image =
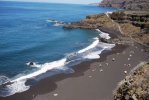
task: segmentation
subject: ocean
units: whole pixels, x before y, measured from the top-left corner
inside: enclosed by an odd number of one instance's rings
[[[68,24],[71,22],[79,21],[83,19],[88,15],[109,12],[116,10],[111,8],[106,8],[89,5],[67,4],[45,3],[12,2],[8,1],[0,1],[0,96],[8,96],[28,90],[33,84],[47,77],[60,73],[72,73],[74,72],[71,67],[84,61],[100,58],[99,54],[104,50],[110,50],[115,44],[107,44],[99,42],[98,37],[102,32],[94,30],[76,29],[64,29],[62,25]],[[34,65],[29,65],[31,61]]]

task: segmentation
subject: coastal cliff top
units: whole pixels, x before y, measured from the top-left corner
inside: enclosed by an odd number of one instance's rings
[[[102,0],[100,4],[99,5],[99,6],[108,7],[118,8],[122,9],[131,10],[149,10],[149,0]]]

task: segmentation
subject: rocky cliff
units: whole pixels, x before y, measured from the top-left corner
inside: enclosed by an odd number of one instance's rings
[[[102,14],[92,15],[85,17],[87,18],[79,22],[74,22],[69,25],[64,26],[64,28],[76,28],[93,29],[98,29],[102,30],[103,29],[116,31],[122,34],[123,34],[123,36],[129,37],[135,41],[148,46],[146,47],[149,47],[149,12],[147,11],[117,11],[117,12]]]
[[[149,0],[104,0],[98,5],[105,7],[111,7],[124,9],[131,10],[149,10]]]

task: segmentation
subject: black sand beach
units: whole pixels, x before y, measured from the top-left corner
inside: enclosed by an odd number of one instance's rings
[[[97,60],[87,61],[89,62],[84,62],[74,67],[75,72],[71,74],[59,74],[41,81],[32,87],[28,91],[21,93],[16,94],[5,98],[0,98],[0,100],[110,100],[113,98],[112,94],[118,83],[121,80],[127,75],[127,71],[129,73],[131,69],[137,65],[141,61],[149,61],[148,57],[149,55],[147,52],[145,52],[142,46],[138,44],[133,45],[129,46],[118,45],[111,50],[113,51],[106,51],[101,54],[101,58]]]

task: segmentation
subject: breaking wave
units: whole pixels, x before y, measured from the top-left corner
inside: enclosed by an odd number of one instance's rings
[[[1,84],[6,83],[10,81],[11,80],[7,77],[3,75],[1,76],[0,77],[0,85],[3,85]]]
[[[60,21],[49,19],[45,21],[49,22],[47,23],[53,23],[53,26],[62,26],[67,24],[71,24],[69,23],[68,23]]]
[[[103,32],[98,29],[95,30],[101,33],[98,35],[102,38],[109,39],[111,38],[108,33]]]
[[[102,51],[106,50],[110,50],[116,45],[114,44],[109,44],[101,42],[100,42],[98,37],[97,37],[92,40],[94,40],[90,45],[85,48],[73,53],[67,55],[62,59],[55,61],[42,64],[40,64],[33,62],[33,65],[32,63],[31,67],[37,67],[37,70],[29,74],[25,75],[23,73],[23,75],[19,77],[14,79],[10,79],[4,76],[1,76],[0,79],[1,80],[0,83],[1,83],[0,88],[0,96],[4,97],[12,95],[16,93],[18,93],[23,92],[29,89],[33,84],[26,84],[28,80],[35,80],[40,77],[44,74],[45,74],[52,70],[56,70],[60,72],[65,72],[72,73],[74,72],[72,68],[70,68],[74,65],[81,63],[82,61],[86,61],[92,59],[99,59],[102,52]],[[100,32],[100,36],[107,39],[110,39],[110,36],[106,33],[99,31],[101,30],[95,30],[99,32]],[[51,22],[57,22],[53,20],[52,20],[48,20]],[[51,76],[48,73],[47,77]],[[30,65],[31,64],[27,63],[28,66],[30,66]],[[43,78],[45,76],[41,77]]]

